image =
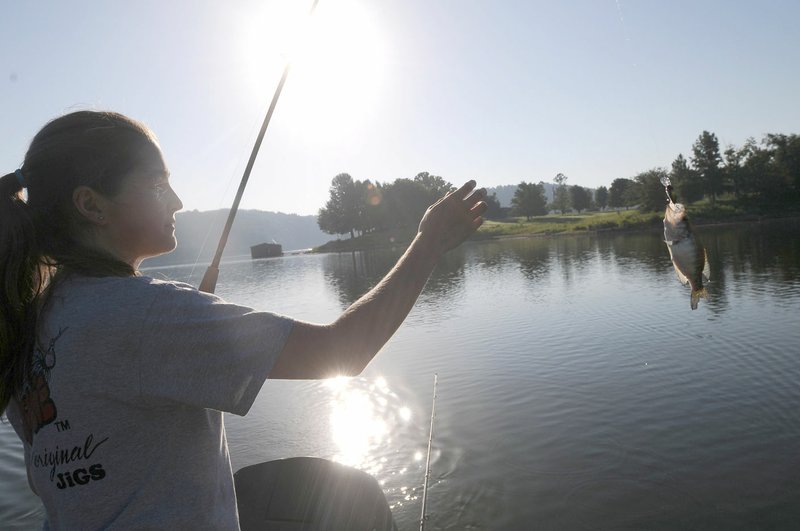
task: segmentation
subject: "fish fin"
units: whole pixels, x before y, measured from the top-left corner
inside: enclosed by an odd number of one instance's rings
[[[707,254],[707,250],[704,248],[703,252],[704,254],[704,267],[702,273],[705,282],[706,281],[710,281],[710,265]]]
[[[677,265],[673,263],[677,278],[683,285],[685,285],[689,284],[689,279],[678,269]]]
[[[698,305],[699,299],[702,298],[707,301],[708,300],[708,296],[707,292],[705,288],[702,288],[698,290],[692,290],[691,295],[691,309],[693,310],[697,309]]]

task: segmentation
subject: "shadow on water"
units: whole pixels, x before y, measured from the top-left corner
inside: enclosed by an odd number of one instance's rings
[[[567,287],[580,277],[585,268],[596,261],[612,263],[623,271],[628,269],[675,277],[661,230],[647,232],[565,236],[552,238],[522,238],[463,246],[445,255],[433,273],[425,288],[429,294],[446,294],[464,282],[466,256],[469,251],[471,265],[495,273],[501,273],[510,268],[515,268],[531,282],[538,282],[556,270]],[[702,302],[714,313],[724,313],[729,303],[726,279],[731,275],[738,285],[747,277],[774,276],[783,282],[796,280],[800,274],[797,265],[800,261],[800,242],[795,238],[800,220],[779,221],[720,227],[700,227],[697,231],[707,251],[711,270],[710,299]],[[329,254],[324,259],[325,280],[337,293],[342,309],[346,308],[377,284],[403,254],[401,249]],[[681,289],[676,279],[674,289]]]
[[[734,292],[753,289],[760,290],[769,289],[772,280],[782,283],[797,281],[800,276],[800,242],[797,237],[800,226],[800,219],[723,226],[700,226],[696,231],[707,251],[711,274],[711,281],[707,286],[710,300],[702,302],[713,312],[717,314],[724,312],[730,303],[729,281],[733,281]],[[622,268],[640,268],[655,274],[666,273],[675,276],[660,230],[645,233],[623,234],[600,236],[596,239],[598,252],[603,260],[611,259]]]
[[[556,265],[560,268],[567,281],[582,264],[590,260],[595,250],[595,244],[593,240],[583,237],[565,237],[561,238],[521,238],[482,243],[471,250],[471,259],[476,266],[493,273],[502,273],[510,268],[518,270],[527,279],[532,282],[541,281]]]
[[[345,309],[374,287],[390,270],[401,256],[401,251],[396,249],[332,254],[326,256],[324,265],[326,282],[336,291],[342,309]],[[444,294],[450,292],[463,282],[465,259],[464,249],[456,249],[443,257],[427,282],[425,290],[429,294]]]
[[[431,293],[439,295],[444,295],[455,289],[463,289],[466,258],[466,253],[464,248],[458,248],[446,254],[437,266],[426,285],[425,289]]]
[[[339,299],[341,308],[345,309],[376,284],[391,267],[396,258],[395,253],[388,253],[353,252],[329,254],[325,257],[324,262],[325,279],[327,284],[334,289]]]

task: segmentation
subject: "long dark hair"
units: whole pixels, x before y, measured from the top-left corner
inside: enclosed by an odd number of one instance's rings
[[[0,339],[0,413],[5,411],[11,397],[20,394],[30,373],[36,333],[36,321],[45,300],[47,288],[69,272],[92,276],[128,276],[137,274],[130,265],[110,255],[81,243],[80,233],[88,224],[73,205],[72,192],[80,185],[88,186],[108,197],[114,197],[120,192],[124,178],[139,165],[143,154],[157,146],[155,136],[145,125],[116,112],[78,111],[56,118],[44,126],[33,139],[20,170],[0,177]]]

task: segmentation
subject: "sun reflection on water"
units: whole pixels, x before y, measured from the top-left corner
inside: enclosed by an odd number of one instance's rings
[[[333,402],[333,410],[331,416],[331,423],[334,441],[340,451],[334,458],[341,463],[351,466],[361,466],[368,456],[370,449],[382,443],[387,435],[387,426],[385,420],[378,415],[376,409],[376,404],[366,392],[358,390],[348,390],[339,395]]]
[[[333,460],[365,471],[377,479],[386,494],[392,510],[410,503],[417,503],[421,489],[421,478],[424,455],[419,446],[415,448],[408,445],[409,431],[416,432],[418,427],[414,425],[412,408],[402,403],[385,378],[379,377],[373,379],[340,377],[327,380],[324,384],[331,393],[329,422],[334,449]],[[415,434],[412,439],[423,439],[422,434]]]
[[[376,458],[374,450],[379,447],[383,448],[391,442],[392,429],[400,422],[408,422],[411,418],[411,411],[407,406],[397,406],[397,396],[391,391],[385,378],[379,377],[370,383],[342,377],[328,380],[326,384],[333,393],[331,404],[330,421],[332,439],[337,448],[334,460],[343,464],[363,469],[374,475],[386,465],[387,457]]]

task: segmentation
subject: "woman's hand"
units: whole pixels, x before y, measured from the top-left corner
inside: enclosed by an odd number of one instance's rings
[[[473,179],[454,192],[449,193],[428,208],[420,223],[418,236],[439,256],[459,245],[477,230],[483,221],[481,216],[487,209],[487,204],[482,200],[486,194],[486,189],[474,190],[476,182]]]

